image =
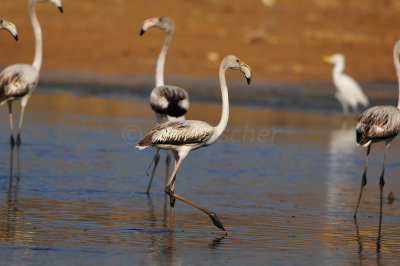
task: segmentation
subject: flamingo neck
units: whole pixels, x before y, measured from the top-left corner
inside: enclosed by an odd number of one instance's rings
[[[228,89],[226,83],[225,74],[227,67],[222,65],[221,66],[219,72],[219,78],[221,90],[222,98],[222,113],[221,118],[219,123],[215,128],[214,126],[214,130],[213,134],[207,144],[211,144],[217,140],[223,132],[225,129],[228,123],[229,115],[229,104]]]
[[[32,65],[39,71],[41,67],[42,61],[42,52],[43,54],[42,47],[42,33],[41,29],[36,13],[35,9],[36,1],[31,0],[29,3],[29,12],[33,29],[34,33],[35,41],[35,51],[34,60]]]
[[[156,69],[156,87],[163,86],[164,84],[164,69],[166,54],[167,54],[168,48],[172,39],[173,34],[174,30],[172,29],[169,30],[165,32],[167,32],[165,40],[162,48],[158,58]]]
[[[397,108],[400,109],[400,51],[397,51],[400,49],[395,49],[394,52],[393,56],[397,79],[398,79],[399,94],[398,99],[398,103]]]

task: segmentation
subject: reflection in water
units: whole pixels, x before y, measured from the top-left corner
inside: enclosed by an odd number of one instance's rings
[[[2,237],[7,241],[14,241],[16,232],[16,226],[18,219],[18,211],[19,205],[18,198],[20,178],[20,151],[18,146],[17,149],[17,170],[16,183],[14,184],[13,168],[14,158],[14,148],[10,146],[10,160],[9,182],[8,186],[7,197],[5,207],[6,211],[3,214],[5,219],[3,219],[5,222],[3,230],[4,234]]]
[[[365,252],[364,248],[365,246],[364,241],[365,241],[364,237],[361,236],[359,228],[358,221],[356,217],[354,217],[354,221],[358,248],[359,261],[359,265],[364,265]],[[376,259],[377,265],[381,265],[381,225],[380,223],[378,230],[378,232],[376,240]],[[369,235],[370,232],[365,232],[363,233]]]
[[[209,248],[214,249],[218,248],[219,247],[223,244],[223,240],[228,236],[226,235],[222,235],[224,236],[221,236],[214,238],[210,244],[209,243]]]
[[[346,186],[351,182],[352,174],[347,170],[352,168],[356,149],[357,148],[356,144],[355,131],[354,127],[343,124],[341,129],[332,132],[329,144],[329,154],[327,171],[328,173],[326,187],[327,185],[327,198],[326,207],[330,210],[335,210],[343,205],[348,201],[343,197],[350,197],[353,195],[348,195],[345,191]]]

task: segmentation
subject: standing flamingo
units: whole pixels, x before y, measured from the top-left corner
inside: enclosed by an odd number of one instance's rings
[[[325,56],[321,59],[325,62],[329,63],[334,64],[333,73],[332,71],[334,85],[337,89],[335,96],[342,105],[343,111],[346,115],[348,112],[349,106],[351,106],[354,112],[355,110],[356,112],[358,104],[368,107],[369,103],[368,97],[365,95],[360,86],[354,79],[344,73],[345,65],[345,59],[344,55],[340,54],[335,54],[331,56]]]
[[[164,84],[164,68],[167,51],[173,36],[175,26],[173,19],[165,16],[156,18],[153,18],[145,20],[141,29],[140,35],[142,35],[151,28],[155,27],[166,31],[166,37],[157,61],[155,78],[156,82],[156,86],[152,91],[150,97],[150,104],[156,115],[157,122],[161,123],[165,117],[170,121],[185,121],[185,115],[189,107],[189,97],[187,92],[180,87],[167,85]],[[149,193],[154,175],[159,161],[159,148],[152,162],[154,161],[154,168],[153,168],[147,189],[147,193]],[[170,161],[170,155],[168,152],[166,159],[166,178],[168,178]]]
[[[35,6],[37,2],[46,2],[48,1],[54,3],[62,13],[63,12],[61,0],[28,0],[29,12],[34,32],[35,40],[35,53],[34,60],[32,65],[26,64],[18,64],[12,65],[4,69],[0,74],[0,103],[3,104],[7,102],[9,108],[10,130],[10,143],[13,148],[15,144],[13,133],[12,104],[13,100],[21,99],[21,111],[18,131],[16,143],[18,147],[21,143],[21,133],[24,111],[30,97],[37,85],[39,78],[39,74],[42,62],[42,34],[40,25],[36,15]]]
[[[12,23],[3,19],[0,19],[0,30],[3,29],[7,30],[8,31],[12,34],[16,41],[18,41],[18,36],[16,26]]]
[[[363,190],[367,182],[366,176],[368,163],[368,158],[372,144],[376,142],[383,141],[386,143],[385,152],[382,170],[380,178],[380,215],[379,228],[380,228],[382,217],[382,200],[383,188],[385,183],[384,178],[385,167],[386,163],[388,150],[392,140],[397,136],[400,130],[400,54],[400,39],[394,44],[393,56],[396,73],[398,79],[399,95],[397,108],[393,106],[375,106],[368,109],[359,117],[356,128],[357,143],[367,148],[366,158],[357,205],[354,216],[356,218]]]
[[[250,67],[240,61],[236,56],[231,55],[224,58],[221,63],[219,71],[219,75],[222,97],[222,112],[221,119],[218,125],[214,127],[205,122],[193,120],[179,121],[168,121],[158,125],[139,141],[136,148],[140,150],[144,149],[150,146],[160,149],[171,150],[174,152],[175,160],[175,167],[166,186],[165,192],[170,196],[171,216],[170,220],[171,226],[170,230],[173,231],[173,217],[175,198],[179,199],[206,213],[217,227],[225,231],[224,227],[214,212],[208,210],[174,193],[176,174],[183,160],[188,154],[192,150],[211,145],[216,141],[223,132],[227,125],[229,116],[229,106],[228,91],[225,77],[225,73],[228,68],[232,69],[239,70],[244,74],[249,85],[251,78],[251,71]]]

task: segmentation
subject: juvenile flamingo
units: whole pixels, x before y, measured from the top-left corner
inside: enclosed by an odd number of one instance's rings
[[[173,218],[174,206],[176,198],[185,202],[202,211],[208,215],[217,227],[225,231],[222,223],[218,218],[216,214],[176,194],[174,190],[175,184],[176,174],[184,158],[188,155],[190,151],[211,145],[216,141],[223,132],[227,125],[229,116],[229,106],[228,91],[225,76],[226,69],[240,70],[245,76],[249,85],[251,78],[251,71],[250,67],[243,63],[235,56],[231,55],[224,58],[221,63],[219,71],[219,75],[222,97],[222,112],[221,119],[218,125],[214,127],[205,122],[196,120],[176,121],[168,121],[158,125],[139,141],[136,148],[141,150],[151,146],[159,149],[172,150],[175,158],[175,166],[173,171],[166,186],[165,191],[170,196],[171,215],[170,222],[171,226],[169,230],[173,231]]]
[[[28,0],[29,12],[34,32],[35,40],[35,55],[32,65],[26,64],[18,64],[12,65],[4,69],[0,74],[0,104],[3,104],[7,102],[9,108],[10,130],[10,143],[12,147],[16,144],[15,143],[13,132],[12,104],[14,100],[21,99],[21,111],[18,131],[16,143],[18,147],[21,143],[21,133],[24,111],[30,97],[36,87],[39,80],[39,74],[42,62],[42,34],[40,25],[36,15],[35,6],[37,2],[53,2],[59,9],[62,13],[62,5],[61,0]]]
[[[383,188],[385,183],[384,178],[385,167],[386,163],[388,150],[392,140],[397,136],[400,130],[400,39],[394,44],[393,57],[397,78],[398,79],[399,93],[398,103],[397,107],[393,106],[375,106],[368,109],[359,117],[356,127],[356,131],[357,143],[367,148],[366,158],[357,205],[354,215],[355,219],[356,217],[362,195],[363,189],[367,182],[366,173],[367,175],[368,158],[372,144],[381,141],[385,141],[385,152],[382,170],[379,183],[380,185],[380,213],[379,228],[380,228],[382,217],[382,200]]]
[[[154,18],[145,20],[141,29],[140,35],[142,35],[151,28],[158,28],[164,30],[166,34],[165,40],[157,61],[155,78],[156,86],[152,91],[150,97],[150,105],[156,114],[157,123],[162,123],[165,117],[170,121],[184,121],[186,112],[188,111],[189,105],[189,97],[187,92],[183,89],[179,87],[164,84],[164,70],[165,60],[169,45],[172,39],[175,27],[173,19],[162,15],[162,17]],[[152,161],[154,161],[154,165],[146,192],[149,193],[153,179],[159,160],[159,149],[158,149]],[[168,178],[170,161],[170,155],[168,152],[166,159],[166,178]]]

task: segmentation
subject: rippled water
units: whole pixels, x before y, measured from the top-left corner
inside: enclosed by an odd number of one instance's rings
[[[156,265],[221,264],[337,264],[394,264],[399,262],[400,238],[400,216],[398,201],[390,205],[386,199],[390,190],[399,195],[400,181],[397,177],[400,159],[397,140],[392,143],[387,166],[382,234],[378,237],[379,190],[378,181],[383,157],[383,144],[378,144],[372,147],[368,180],[357,223],[352,218],[361,179],[365,150],[355,145],[353,126],[356,116],[343,117],[340,113],[311,112],[259,109],[233,106],[228,129],[220,141],[209,147],[192,152],[184,161],[177,177],[176,192],[217,213],[228,232],[227,236],[215,227],[206,215],[178,200],[175,210],[175,233],[169,233],[169,203],[163,192],[165,182],[164,153],[149,197],[144,193],[148,180],[145,171],[155,151],[150,149],[138,152],[133,145],[154,125],[154,116],[146,102],[142,100],[76,96],[63,93],[37,94],[33,96],[28,106],[22,138],[24,143],[20,150],[9,151],[7,109],[1,108],[0,161],[0,257],[3,264],[70,264],[129,265],[136,263]],[[216,125],[220,115],[220,106],[216,104],[193,104],[188,118],[204,120]],[[10,153],[14,158],[10,175]]]

